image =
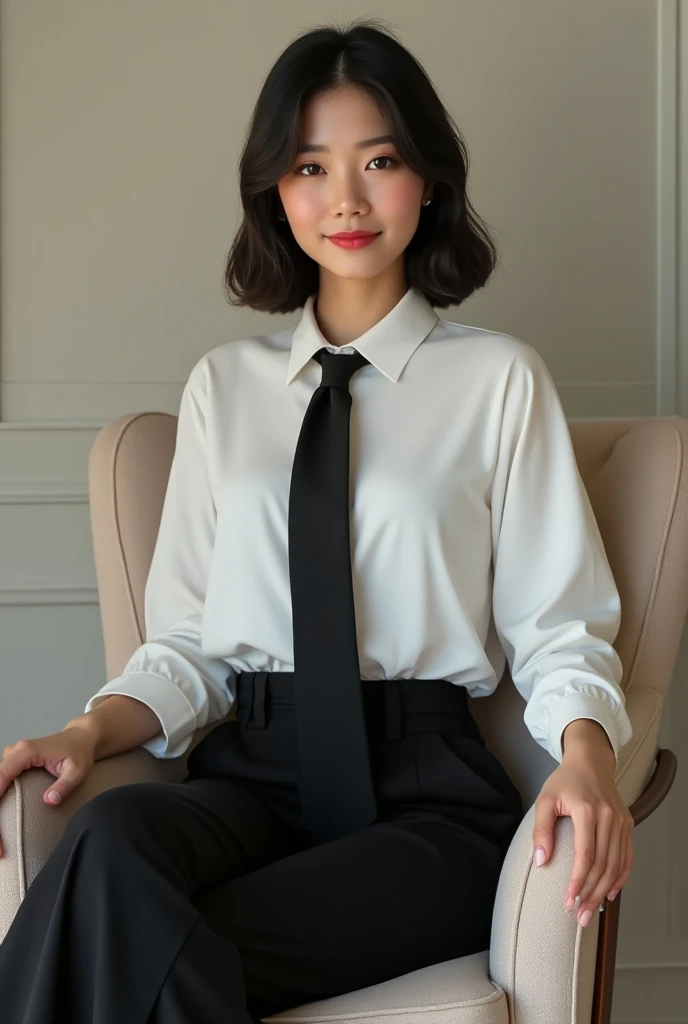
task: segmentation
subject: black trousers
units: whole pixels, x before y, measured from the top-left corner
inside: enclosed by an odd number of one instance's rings
[[[33,880],[0,949],[0,1003],[2,1024],[253,1024],[271,1013],[365,987],[441,961],[488,949],[495,892],[504,855],[524,813],[520,795],[498,761],[487,750],[469,710],[465,690],[444,680],[363,681],[379,814],[374,824],[329,841],[320,841],[300,828],[292,673],[243,673],[237,680],[237,719],[217,726],[189,753],[187,778],[181,783],[143,782],[123,785],[99,794],[77,810],[47,861]]]

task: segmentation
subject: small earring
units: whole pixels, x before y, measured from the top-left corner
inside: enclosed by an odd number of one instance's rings
[[[425,206],[429,205],[432,200],[431,198],[427,198],[429,199],[425,199],[422,201],[422,205]]]
[[[281,214],[278,214],[278,219],[282,221],[286,221],[287,218]]]

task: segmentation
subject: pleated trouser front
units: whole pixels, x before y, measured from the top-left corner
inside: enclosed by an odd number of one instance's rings
[[[95,796],[74,814],[58,844],[29,887],[0,950],[0,1004],[3,1024],[252,1024],[273,1012],[365,987],[435,963],[488,948],[494,899],[502,861],[523,813],[520,795],[497,759],[486,748],[466,704],[448,681],[406,680],[363,681],[379,814],[374,824],[329,841],[319,840],[300,827],[293,680],[289,673],[242,673],[237,680],[238,718],[215,727],[188,756],[188,777],[181,783],[142,782],[119,786]]]

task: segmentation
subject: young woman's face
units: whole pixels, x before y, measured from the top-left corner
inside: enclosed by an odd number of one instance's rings
[[[424,181],[404,164],[391,141],[373,143],[357,148],[362,141],[389,135],[389,127],[375,103],[365,92],[348,85],[327,94],[319,94],[304,106],[301,124],[301,142],[308,148],[297,154],[293,167],[278,182],[279,196],[295,239],[302,249],[322,267],[340,277],[367,278],[378,275],[399,258],[416,231],[424,195]],[[353,230],[379,232],[371,243],[360,248],[349,249],[337,246],[327,237],[332,234]]]

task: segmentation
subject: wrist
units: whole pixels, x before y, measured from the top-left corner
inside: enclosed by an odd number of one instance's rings
[[[90,737],[93,743],[95,751],[100,740],[102,732],[100,718],[91,711],[89,711],[67,722],[63,730],[69,728],[76,728],[81,730]]]
[[[616,765],[616,756],[608,735],[603,726],[594,719],[577,719],[568,724],[562,735],[562,763],[567,762],[589,760],[593,758],[606,763],[615,771]]]

